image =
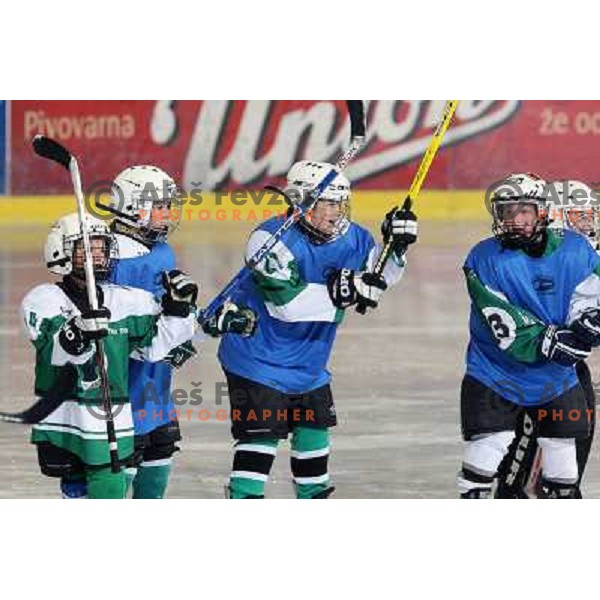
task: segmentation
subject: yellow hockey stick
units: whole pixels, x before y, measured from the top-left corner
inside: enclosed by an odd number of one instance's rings
[[[453,116],[458,104],[459,100],[449,100],[446,103],[440,120],[437,125],[429,145],[422,159],[417,172],[413,180],[407,196],[401,208],[409,211],[417,197],[444,136],[451,122]],[[375,266],[373,272],[381,275],[390,256],[393,248],[391,237],[384,246]],[[396,252],[400,256],[406,251],[405,247]],[[398,207],[394,207],[395,212]]]

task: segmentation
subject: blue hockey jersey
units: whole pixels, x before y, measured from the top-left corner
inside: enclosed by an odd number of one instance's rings
[[[600,260],[587,241],[582,237],[570,231],[561,232],[549,231],[547,247],[543,256],[534,258],[519,250],[503,249],[498,239],[492,238],[482,241],[471,250],[464,265],[468,290],[471,298],[470,339],[466,357],[467,373],[512,402],[522,405],[542,405],[577,385],[577,378],[574,367],[565,367],[547,360],[540,352],[542,338],[548,325],[567,326],[588,308],[598,308],[600,299]]]
[[[172,367],[164,362],[152,363],[129,359],[129,393],[133,415],[135,434],[140,435],[146,434],[169,422],[169,412],[175,408],[171,400]],[[175,255],[171,247],[166,243],[157,243],[150,249],[126,236],[120,234],[116,234],[119,251],[119,257],[111,274],[111,282],[143,289],[152,293],[158,301],[164,292],[161,279],[163,271],[169,271],[175,268]]]
[[[327,366],[338,327],[344,313],[331,303],[326,283],[331,271],[343,268],[358,270],[372,267],[379,252],[371,234],[365,229],[353,223],[344,234],[327,244],[313,245],[297,226],[291,229],[284,243],[280,241],[258,266],[231,299],[237,304],[249,306],[258,315],[258,326],[254,336],[246,338],[236,335],[224,335],[220,344],[219,359],[225,370],[286,393],[296,394],[307,392],[327,384],[331,380]],[[248,241],[246,255],[247,260],[283,222],[277,217],[260,224]],[[405,265],[389,260],[384,276],[390,286],[400,279]]]

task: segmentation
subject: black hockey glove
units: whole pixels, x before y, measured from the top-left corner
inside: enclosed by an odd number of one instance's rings
[[[367,272],[358,272],[348,269],[343,269],[335,271],[328,281],[328,291],[332,302],[337,308],[344,309],[354,305],[358,307],[371,308],[376,308],[383,293],[387,288],[387,284],[383,276]]]
[[[169,272],[163,272],[162,279],[163,285],[166,291],[161,300],[164,316],[188,317],[190,311],[195,305],[199,289],[198,285],[186,274],[179,270],[173,270]]]
[[[596,309],[589,309],[583,313],[580,317],[571,324],[570,328],[578,338],[587,343],[592,347],[600,346],[600,310]]]
[[[198,354],[191,341],[188,341],[170,351],[168,355],[162,360],[175,369],[179,369],[189,360],[193,358]]]
[[[218,309],[213,317],[202,324],[204,332],[214,337],[218,337],[223,334],[228,333],[233,333],[248,337],[254,334],[257,324],[257,316],[249,307],[239,307],[232,302],[227,302]]]
[[[59,343],[66,352],[74,356],[78,356],[87,351],[91,342],[96,339],[100,339],[108,335],[108,327],[111,316],[110,311],[105,307],[101,307],[97,310],[88,310],[73,318],[64,325],[59,334]]]
[[[546,330],[541,347],[541,352],[544,357],[563,366],[574,366],[579,362],[586,359],[591,353],[591,346],[588,342],[582,341],[572,330],[565,328],[559,328],[555,326],[549,326]]]
[[[381,231],[383,238],[385,244],[391,239],[394,253],[399,257],[403,255],[407,247],[417,241],[418,228],[417,217],[411,210],[405,209],[393,209],[386,214],[381,226]]]

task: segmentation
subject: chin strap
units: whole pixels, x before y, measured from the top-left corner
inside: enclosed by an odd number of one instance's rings
[[[152,249],[153,242],[144,237],[141,231],[137,228],[131,225],[115,220],[112,225],[113,232],[130,238],[140,243],[149,249]]]
[[[534,232],[529,238],[525,238],[518,236],[511,237],[510,235],[505,232],[496,235],[505,249],[514,250],[522,250],[530,256],[537,258],[542,256],[546,248],[548,237],[546,229],[545,228]]]

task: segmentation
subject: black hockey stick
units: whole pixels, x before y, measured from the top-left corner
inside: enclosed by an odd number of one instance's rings
[[[36,402],[24,410],[19,412],[0,412],[0,422],[29,425],[33,425],[38,423],[47,417],[62,404],[64,400],[76,387],[77,380],[76,369],[66,367],[61,370],[52,387],[41,395]]]
[[[0,422],[29,425],[37,424],[52,413],[62,402],[61,400],[57,399],[56,401],[52,402],[45,398],[41,398],[28,408],[20,412],[13,413],[5,412],[0,412]]]
[[[33,140],[33,149],[39,156],[56,162],[69,171],[77,202],[77,207],[83,240],[84,252],[84,262],[88,299],[91,310],[98,310],[98,304],[89,237],[84,218],[84,199],[80,174],[77,160],[69,151],[56,141],[38,134]],[[106,415],[106,426],[111,468],[114,473],[118,473],[120,469],[118,454],[118,450],[109,384],[106,368],[106,362],[103,339],[95,339],[95,344],[97,365],[100,376],[103,408]]]

